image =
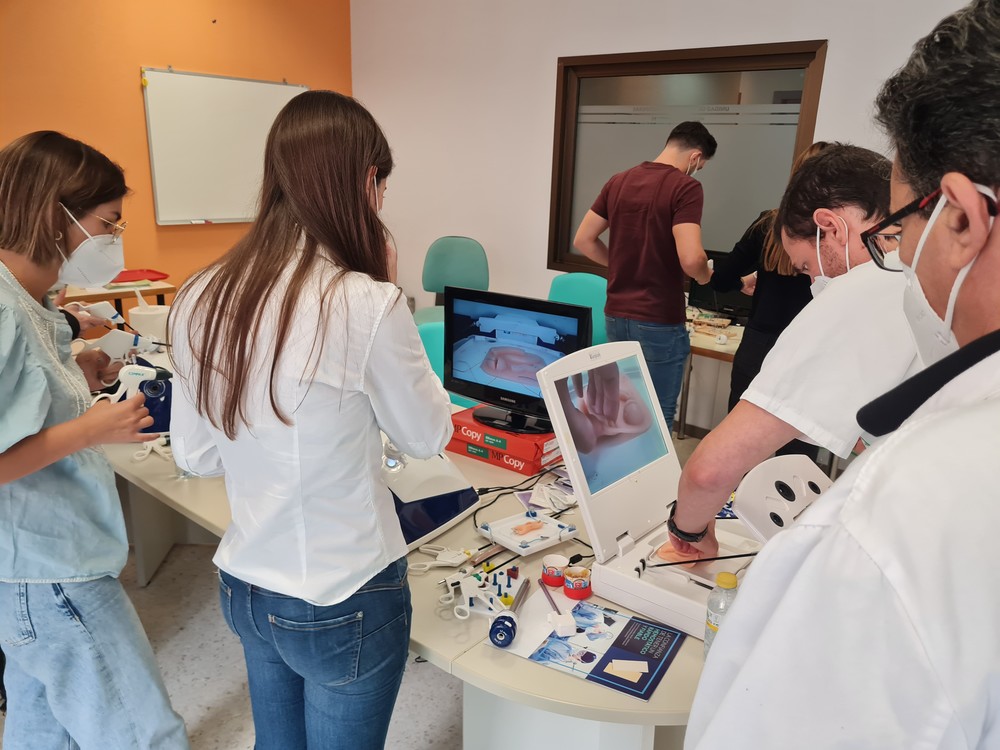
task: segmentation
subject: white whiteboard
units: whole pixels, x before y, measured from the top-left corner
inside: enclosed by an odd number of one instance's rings
[[[142,75],[156,220],[159,225],[237,222],[253,221],[262,174],[264,148],[268,132],[277,114],[290,99],[306,90],[304,86],[149,68],[142,68]]]

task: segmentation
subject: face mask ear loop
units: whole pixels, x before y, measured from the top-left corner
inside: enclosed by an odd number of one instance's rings
[[[932,226],[939,216],[947,202],[946,196],[942,195],[931,214],[916,248],[910,266],[911,270],[915,273],[918,262]]]
[[[954,311],[959,291],[968,273],[978,258],[978,255],[975,259],[960,270],[957,276],[948,299],[944,321],[946,328],[951,331]]]
[[[845,230],[845,262],[847,271],[851,271],[851,266],[849,256],[849,231],[848,226],[846,220],[842,217],[836,217],[844,224]]]
[[[825,276],[824,270],[822,264],[820,247],[821,235],[821,229],[817,224],[816,235],[816,245],[817,257],[819,268],[819,276]]]
[[[59,204],[63,209],[69,217],[80,229],[86,236],[87,238],[92,239],[92,235],[85,229],[71,212],[60,202]]]
[[[946,309],[944,323],[950,331],[953,319],[954,311],[959,291],[967,275],[978,258],[978,254],[972,261],[959,271],[951,291]],[[996,201],[996,197],[992,190],[984,186],[978,184],[974,184],[977,191],[991,199]],[[990,231],[992,231],[994,221],[994,217],[991,216],[989,220]],[[936,216],[932,216],[930,221],[933,221]],[[938,212],[937,206],[934,212]],[[945,196],[942,196],[942,202]],[[941,207],[940,201],[938,206]]]

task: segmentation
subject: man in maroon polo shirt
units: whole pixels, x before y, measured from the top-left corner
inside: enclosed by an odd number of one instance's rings
[[[701,221],[704,198],[702,185],[692,177],[716,153],[717,141],[700,122],[684,122],[673,128],[659,157],[611,177],[584,218],[576,234],[573,246],[589,258],[608,267],[608,285],[605,311],[608,338],[612,341],[639,341],[657,393],[664,418],[671,429],[690,345],[685,325],[684,275],[706,285],[711,275],[701,238]],[[599,236],[610,227],[608,245]]]

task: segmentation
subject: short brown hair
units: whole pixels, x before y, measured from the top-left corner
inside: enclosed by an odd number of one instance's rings
[[[820,153],[806,160],[792,176],[781,201],[775,221],[775,232],[784,232],[794,238],[812,238],[817,228],[812,216],[818,208],[839,208],[849,206],[860,209],[867,220],[879,219],[889,214],[891,163],[882,155],[865,148],[834,142]]]
[[[17,138],[0,151],[0,247],[28,257],[35,265],[46,266],[61,261],[60,243],[68,230],[69,220],[59,203],[79,218],[99,205],[126,196],[128,190],[122,169],[102,153],[84,143],[54,131],[38,131]]]
[[[759,222],[767,222],[768,230],[764,251],[762,255],[762,266],[765,270],[777,273],[784,276],[793,276],[797,273],[788,254],[784,250],[781,239],[780,231],[775,221],[778,210],[773,209],[760,218]],[[817,155],[826,149],[830,144],[824,141],[818,141],[809,146],[796,157],[791,168],[791,175],[795,174],[807,160]]]

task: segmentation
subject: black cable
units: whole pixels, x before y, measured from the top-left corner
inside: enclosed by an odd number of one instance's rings
[[[478,518],[478,512],[493,505],[501,498],[514,493],[531,489],[543,478],[549,473],[553,472],[557,469],[562,468],[564,464],[558,464],[547,468],[536,474],[528,477],[514,485],[494,487],[481,488],[477,490],[477,494],[481,497],[495,492],[499,493],[490,501],[476,508],[472,515],[472,521],[475,528],[479,529]],[[526,487],[527,482],[534,482]]]

